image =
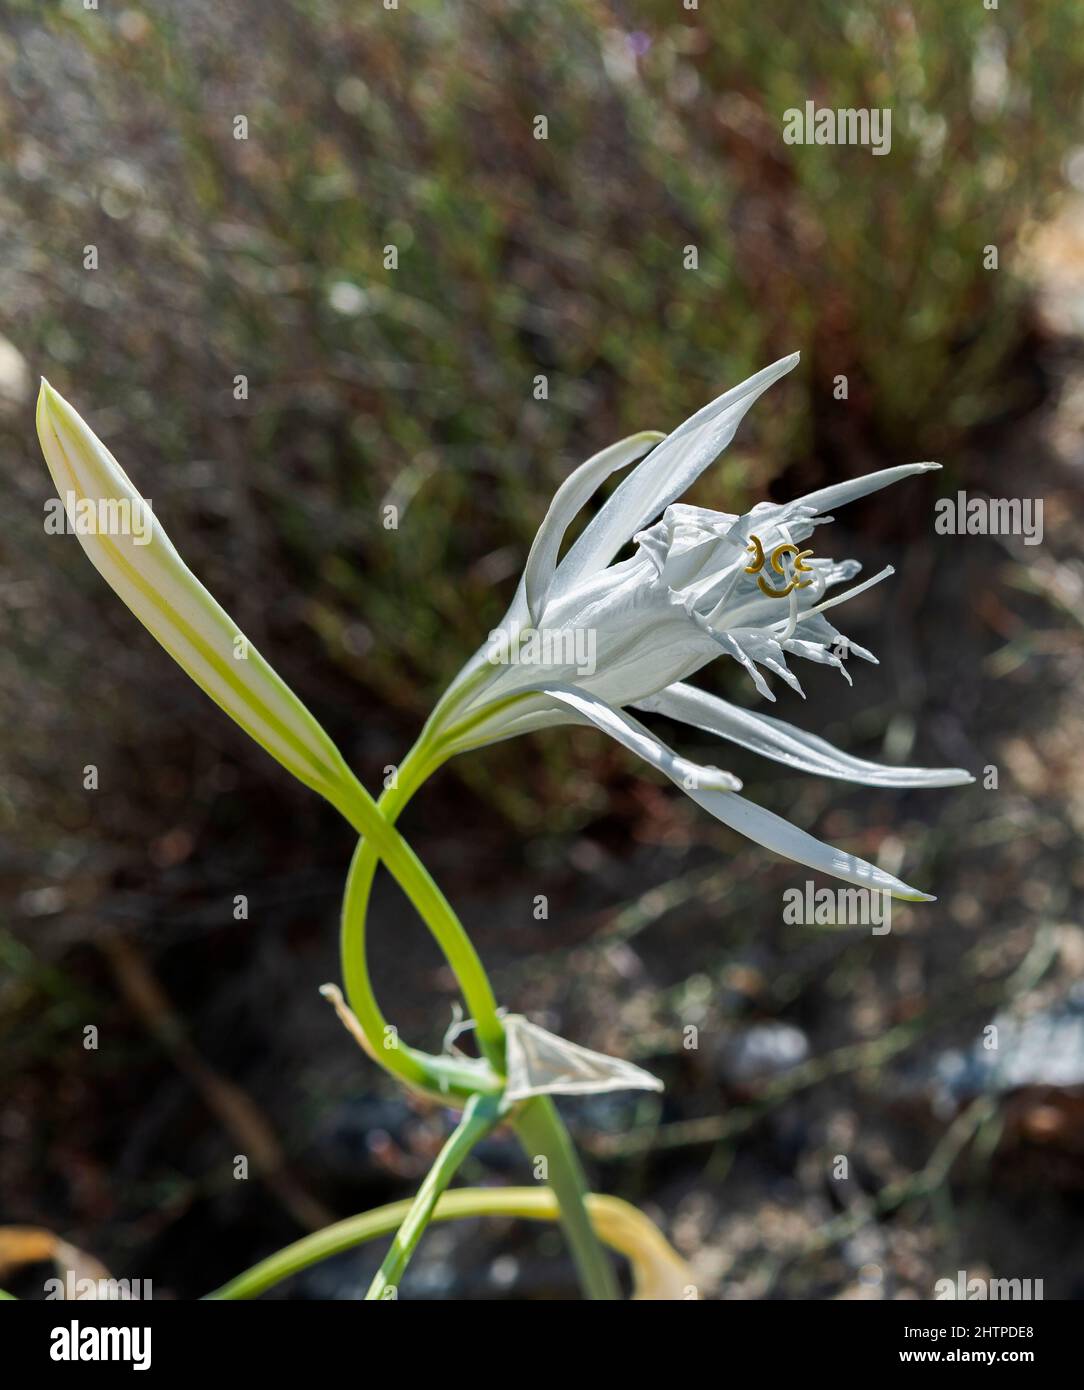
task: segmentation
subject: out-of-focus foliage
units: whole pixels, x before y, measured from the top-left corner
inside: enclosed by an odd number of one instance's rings
[[[572,462],[624,430],[670,426],[727,384],[795,346],[807,352],[801,378],[778,389],[749,436],[776,470],[825,440],[845,456],[874,446],[885,461],[943,450],[961,430],[1007,405],[1001,367],[1026,328],[1013,266],[1016,233],[1057,184],[1084,47],[1084,18],[1051,0],[1018,10],[933,4],[739,3],[687,11],[672,5],[418,3],[392,10],[331,0],[237,6],[161,4],[84,12],[72,4],[9,4],[3,127],[4,305],[8,336],[107,430],[210,582],[230,601],[249,562],[282,572],[271,601],[288,601],[336,664],[415,718],[495,618],[550,491]],[[783,144],[783,111],[805,104],[891,108],[892,152]],[[740,448],[706,486],[708,500],[750,501],[770,478]],[[19,457],[29,448],[25,413],[4,418],[5,453]],[[398,532],[383,528],[386,501],[403,511]],[[846,407],[831,396],[838,374],[850,381]],[[85,245],[97,246],[98,271],[83,269]],[[988,245],[998,247],[1000,269],[983,269]],[[548,400],[534,399],[537,376],[548,378]],[[235,400],[236,376],[247,378],[248,400]]]
[[[931,1],[853,5],[834,0],[738,0],[727,6],[704,4],[691,24],[673,26],[665,2],[648,7],[662,28],[644,63],[638,128],[666,152],[658,174],[680,169],[680,198],[712,254],[725,242],[726,276],[757,309],[764,332],[798,332],[812,355],[812,388],[821,403],[839,372],[859,384],[862,412],[886,448],[925,442],[932,452],[948,446],[960,431],[1005,409],[999,372],[1021,333],[1021,288],[1014,271],[1020,229],[1060,184],[1061,163],[1080,135],[1080,74],[1084,53],[1084,16],[1054,2],[996,9]],[[783,113],[812,101],[817,108],[887,109],[891,114],[892,148],[882,156],[858,146],[787,145],[779,139]],[[713,200],[725,170],[726,221]],[[998,271],[989,269],[989,247],[998,251]],[[701,347],[718,352],[718,339],[707,337]]]

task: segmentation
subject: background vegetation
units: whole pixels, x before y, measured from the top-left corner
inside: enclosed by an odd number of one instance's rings
[[[883,658],[848,690],[820,671],[779,712],[869,755],[1000,768],[999,790],[897,795],[848,790],[737,763],[757,799],[938,892],[939,904],[898,916],[891,938],[783,927],[778,904],[797,873],[700,818],[587,731],[517,741],[448,770],[410,813],[408,830],[474,928],[509,1005],[666,1074],[667,1099],[568,1108],[594,1151],[598,1184],[653,1207],[716,1295],[929,1294],[933,1278],[967,1261],[1076,1292],[1067,1253],[1079,1232],[1084,1026],[1073,985],[1084,972],[1080,901],[1079,613],[1080,246],[1075,209],[1084,14],[1050,0],[1012,6],[740,0],[685,10],[670,0],[358,4],[328,0],[102,6],[2,0],[0,123],[0,460],[5,491],[0,602],[0,885],[0,1220],[49,1226],[124,1272],[185,1297],[202,1292],[305,1225],[401,1194],[424,1168],[445,1126],[394,1097],[342,1036],[314,987],[334,975],[335,917],[350,835],[215,713],[113,599],[72,542],[42,536],[47,483],[31,423],[35,374],[46,373],[110,442],[196,571],[333,733],[372,788],[406,747],[437,693],[501,615],[549,496],[572,465],[624,432],[672,426],[728,385],[789,350],[804,352],[695,495],[728,511],[895,461],[941,457],[941,488],[1046,497],[1046,542],[1034,552],[932,534],[933,484],[850,509],[832,529],[832,550],[901,571],[844,625]],[[431,1234],[415,1293],[560,1292],[568,1274],[543,1235],[486,1230]],[[378,899],[380,986],[409,1036],[436,1046],[446,1024],[426,1002],[449,982],[391,890]],[[946,1088],[997,1011],[1053,1029],[1070,1059],[1068,1089],[1039,1071]],[[782,111],[806,104],[892,108],[892,152],[783,144]],[[293,1293],[348,1297],[365,1279],[364,1259],[317,1273]],[[512,1148],[493,1140],[473,1177],[516,1173]],[[233,1153],[258,1152],[261,1181],[234,1182]],[[827,1177],[836,1152],[854,1156],[846,1184]],[[715,671],[715,687],[751,699],[732,671]],[[688,1022],[702,1030],[695,1055],[679,1046]]]

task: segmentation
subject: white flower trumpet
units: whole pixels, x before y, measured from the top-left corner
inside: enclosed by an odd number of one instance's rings
[[[922,902],[931,897],[853,855],[833,848],[737,794],[742,784],[732,774],[682,759],[627,711],[651,711],[718,735],[796,769],[881,787],[942,787],[974,780],[962,769],[890,768],[847,755],[820,738],[686,685],[687,678],[720,654],[739,662],[762,697],[773,700],[763,669],[803,692],[787,661],[788,654],[835,667],[850,681],[844,658],[850,653],[875,663],[872,654],[843,636],[825,616],[827,611],[892,574],[891,568],[831,598],[828,591],[858,575],[858,562],[821,559],[803,546],[817,527],[832,521],[829,510],[938,465],[927,462],[895,467],[822,489],[787,504],[760,503],[744,516],[713,512],[676,501],[730,441],[754,400],[799,361],[796,353],[761,371],[698,412],[669,435],[639,433],[600,452],[575,470],[557,491],[533,544],[516,596],[500,628],[454,680],[428,723],[423,740],[446,757],[549,725],[592,724],[662,771],[716,819],[785,857],[862,886]],[[570,523],[608,475],[642,459],[606,501],[559,563],[557,553]],[[633,557],[613,563],[630,540],[637,547]]]

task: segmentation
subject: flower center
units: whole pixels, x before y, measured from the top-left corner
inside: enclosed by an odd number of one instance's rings
[[[810,573],[810,568],[806,561],[814,553],[811,549],[801,550],[794,544],[786,542],[775,547],[768,562],[761,540],[755,534],[751,534],[747,550],[753,557],[753,563],[745,567],[745,572],[758,575],[758,586],[765,595],[772,598],[786,598],[793,590],[809,586],[813,580],[798,578],[799,574]],[[766,562],[770,563],[772,569],[787,581],[786,586],[780,589],[772,587],[761,572]],[[789,578],[785,556],[790,558],[790,571]]]

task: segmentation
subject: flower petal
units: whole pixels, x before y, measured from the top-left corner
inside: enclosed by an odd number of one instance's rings
[[[91,515],[140,516],[150,521],[143,539],[130,524],[125,535],[119,526],[100,531],[72,526],[87,556],[126,605],[195,682],[258,743],[298,779],[338,805],[354,779],[334,744],[302,703],[249,643],[228,615],[186,566],[151,510],[107,448],[66,401],[43,380],[37,408],[37,428],[45,459],[61,498]]]
[[[558,567],[555,580],[561,591],[571,588],[585,576],[608,565],[625,542],[650,523],[689,488],[698,476],[730,443],[745,414],[763,391],[798,364],[797,352],[769,366],[698,411],[675,430],[618,487],[576,541]]]
[[[941,464],[934,462],[919,462],[876,471],[820,489],[786,504],[788,513],[792,508],[812,508],[815,514],[821,514],[870,494],[907,477],[926,472],[940,470]]]
[[[840,750],[827,741],[779,719],[739,707],[685,683],[677,683],[657,695],[637,703],[636,708],[668,717],[727,739],[765,757],[804,772],[865,785],[899,788],[942,787],[973,782],[973,777],[963,769],[947,768],[892,767],[861,759]]]
[[[908,901],[934,901],[933,896],[923,893],[864,860],[822,842],[779,816],[736,794],[711,791],[689,790],[687,794],[712,815],[741,834],[784,857],[858,886],[878,891],[888,891],[893,897]]]
[[[618,710],[586,691],[572,685],[548,685],[543,688],[545,694],[562,703],[662,772],[686,791],[691,786],[706,786],[731,791],[741,787],[741,781],[727,771],[694,763],[678,755],[642,724],[622,710]]]
[[[690,798],[724,824],[778,854],[861,887],[890,892],[895,897],[912,901],[930,901],[934,899],[864,860],[815,839],[777,815],[730,791],[712,789],[688,771],[705,771],[678,756],[636,720],[622,711],[615,710],[584,691],[573,687],[551,687],[546,693],[565,703],[671,778]]]
[[[754,662],[741,643],[729,632],[723,630],[713,634],[719,646],[723,650],[742,666],[749,676],[761,697],[774,703],[776,698],[773,692]]]
[[[592,1094],[631,1089],[662,1091],[663,1082],[632,1063],[590,1050],[547,1031],[520,1015],[512,1014],[503,1018],[507,1047],[507,1083],[504,1094],[507,1100],[514,1101],[544,1094]]]
[[[538,624],[555,572],[558,553],[569,524],[606,478],[643,456],[665,437],[660,431],[644,431],[620,441],[599,452],[575,469],[556,491],[531,548],[523,576],[524,589],[531,624]]]

